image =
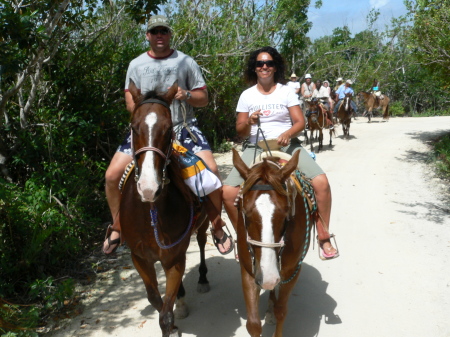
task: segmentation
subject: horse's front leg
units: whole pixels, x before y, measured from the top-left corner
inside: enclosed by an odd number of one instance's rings
[[[202,293],[209,292],[210,288],[208,279],[207,278],[207,274],[208,270],[206,265],[205,252],[205,247],[207,239],[206,231],[207,225],[207,220],[205,220],[205,223],[200,227],[197,233],[197,240],[200,251],[200,260],[199,275],[199,279],[197,287],[197,292]]]
[[[318,152],[320,152],[320,151],[323,147],[323,132],[321,128],[319,131],[319,145]]]
[[[166,288],[163,306],[159,316],[159,321],[163,336],[164,337],[179,337],[178,328],[174,324],[174,314],[173,309],[174,305],[185,269],[185,259],[180,259],[183,260],[169,269],[164,268],[165,272],[166,280]]]
[[[135,267],[142,279],[144,283],[146,290],[148,299],[151,305],[159,312],[161,312],[163,306],[163,302],[160,294],[158,289],[158,285],[156,273],[155,269],[154,264],[132,253],[131,255],[133,263]]]
[[[246,304],[247,314],[247,321],[246,326],[247,330],[251,337],[260,337],[262,332],[262,328],[261,321],[259,315],[259,308],[260,288],[256,284],[255,279],[249,274],[247,272],[241,263],[241,274],[243,290],[245,300]]]
[[[270,300],[274,302],[274,313],[276,321],[276,328],[273,337],[282,337],[283,331],[284,322],[287,315],[287,311],[288,301],[291,293],[297,281],[300,272],[298,272],[294,279],[289,282],[285,284],[280,285],[277,298],[271,291]]]
[[[311,152],[315,151],[313,149],[313,130],[311,126],[310,124],[310,146]]]

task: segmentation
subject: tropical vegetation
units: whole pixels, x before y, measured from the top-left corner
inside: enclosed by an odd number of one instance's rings
[[[374,29],[380,14],[376,9],[367,13],[367,28],[354,34],[346,25],[333,30],[332,34],[312,41],[306,35],[311,27],[308,17],[309,0],[210,0],[156,0],[152,1],[130,0],[101,1],[95,0],[0,0],[0,176],[0,336],[33,336],[49,315],[73,298],[74,279],[78,277],[80,258],[99,249],[104,229],[101,224],[109,219],[104,192],[104,172],[127,127],[129,116],[124,106],[123,89],[128,62],[149,47],[144,39],[145,23],[151,14],[162,12],[169,17],[175,30],[173,46],[196,58],[208,83],[211,104],[196,111],[202,127],[215,149],[226,148],[227,141],[235,139],[234,123],[237,98],[246,85],[242,77],[245,60],[251,50],[266,45],[276,46],[283,54],[291,71],[301,74],[312,73],[314,77],[331,80],[341,77],[354,79],[356,90],[369,90],[374,79],[379,80],[381,90],[393,100],[392,114],[396,116],[415,116],[448,114],[450,54],[449,36],[450,0],[406,0],[407,15],[393,19],[391,25],[383,30]],[[447,137],[437,146],[438,159],[447,166],[442,171],[449,173],[450,145]]]

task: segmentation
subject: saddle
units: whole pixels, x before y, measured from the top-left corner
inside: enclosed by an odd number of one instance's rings
[[[182,167],[182,176],[186,184],[197,197],[201,198],[209,194],[215,190],[221,187],[221,183],[217,176],[212,172],[203,160],[182,146],[176,143],[172,143],[173,151],[178,153],[178,159]],[[128,164],[120,181],[119,185],[119,189],[122,193],[122,190],[130,176],[135,166],[134,160]]]

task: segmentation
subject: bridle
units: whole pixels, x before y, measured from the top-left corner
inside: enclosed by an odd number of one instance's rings
[[[326,119],[325,114],[320,104],[321,103],[315,102],[315,105],[317,108],[318,109],[312,112],[311,111],[311,115],[316,114],[317,116],[317,122],[314,123],[317,124],[320,129],[324,129],[325,127]],[[319,120],[318,119],[321,112],[323,117],[322,120],[322,125],[319,124]]]
[[[150,151],[155,152],[161,156],[164,160],[163,175],[163,185],[167,183],[168,179],[166,177],[166,169],[170,162],[170,157],[172,153],[172,149],[173,137],[171,139],[170,144],[168,148],[167,154],[163,153],[160,149],[151,146],[143,147],[134,152],[133,135],[133,130],[131,130],[131,148],[133,152],[133,157],[135,164],[135,181],[137,182],[139,179],[139,169],[137,163],[137,156],[144,152]],[[162,105],[170,111],[170,107],[165,101],[154,98],[150,98],[152,99],[147,99],[141,102],[136,108],[136,109],[141,106],[145,104],[149,104],[154,103]]]
[[[290,219],[290,214],[294,215],[295,211],[294,207],[295,203],[296,191],[294,186],[290,194],[288,184],[282,184],[282,187],[286,190],[288,207],[288,216],[285,218],[283,231],[279,242],[271,243],[266,243],[261,241],[253,240],[248,233],[248,225],[246,221],[246,216],[244,210],[244,194],[239,193],[241,203],[240,207],[242,215],[246,237],[247,246],[252,260],[252,272],[255,276],[256,262],[254,250],[252,246],[256,246],[266,248],[280,248],[278,254],[278,258],[279,270],[281,270],[281,258],[285,245],[285,237],[287,228],[287,224]],[[267,184],[255,184],[247,191],[266,191],[275,190],[274,186]],[[279,168],[281,167],[272,161],[266,160],[266,162]],[[259,165],[262,163],[258,163],[254,165]],[[241,189],[242,192],[242,186]]]
[[[134,152],[133,135],[133,130],[131,130],[131,147],[133,151],[133,156],[135,164],[135,181],[137,182],[139,179],[139,169],[137,163],[137,155],[149,151],[155,152],[161,156],[165,160],[163,170],[163,187],[170,182],[168,178],[166,178],[166,169],[170,162],[170,157],[173,152],[173,137],[171,137],[170,143],[168,149],[167,154],[155,147],[149,146],[141,148]],[[162,249],[169,249],[177,245],[189,234],[193,224],[195,223],[196,219],[194,212],[194,207],[191,202],[190,209],[190,220],[188,225],[186,229],[180,238],[171,244],[166,245],[161,241],[159,236],[157,227],[158,223],[158,212],[157,208],[152,205],[150,210],[151,224],[154,231],[155,239],[158,245]],[[137,108],[145,104],[149,104],[154,103],[162,105],[170,111],[170,107],[165,101],[154,98],[143,100]]]

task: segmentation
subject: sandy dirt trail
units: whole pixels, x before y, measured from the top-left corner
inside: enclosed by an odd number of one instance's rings
[[[450,117],[410,118],[392,118],[387,124],[377,117],[370,125],[365,118],[360,117],[351,123],[350,140],[343,139],[341,126],[331,148],[325,146],[323,151],[317,154],[317,161],[328,175],[333,195],[331,229],[336,235],[341,254],[337,260],[322,262],[312,247],[306,257],[300,277],[289,303],[289,311],[285,326],[285,337],[306,337],[321,336],[344,337],[403,337],[450,337],[450,273],[447,269],[450,264],[450,210],[447,185],[436,176],[427,164],[431,141],[450,130]],[[57,330],[46,335],[54,337],[71,336],[104,337],[108,336],[137,337],[161,336],[157,313],[148,303],[142,281],[132,265],[127,248],[122,250],[115,259],[105,260],[100,263],[115,263],[116,267],[98,278],[97,282],[84,290],[82,312],[68,322],[58,322]],[[213,337],[247,336],[245,325],[246,315],[240,280],[240,270],[232,255],[221,256],[209,239],[206,252],[211,290],[208,294],[196,294],[199,256],[197,243],[193,238],[187,256],[187,268],[184,280],[190,309],[190,317],[176,322],[184,336]],[[232,166],[230,154],[216,156],[224,178]],[[261,318],[266,308],[268,293],[263,293],[261,300]],[[264,325],[263,336],[272,336],[274,326]],[[164,291],[164,276],[158,265],[160,290]],[[330,138],[326,134],[324,144],[328,144]]]

